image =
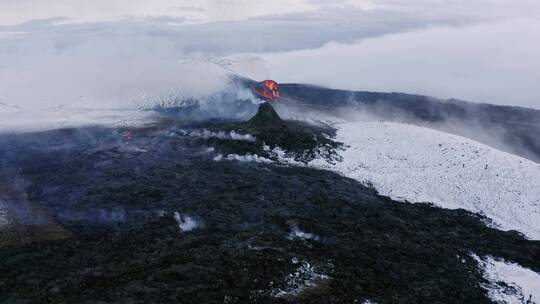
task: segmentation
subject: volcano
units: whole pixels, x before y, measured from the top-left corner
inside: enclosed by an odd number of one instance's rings
[[[365,104],[368,110],[379,111],[384,98],[394,97],[390,110],[409,102],[390,94],[358,100],[309,86],[281,85],[280,103],[260,103],[224,95],[212,101],[227,100],[225,109],[208,105],[208,100],[196,101],[196,115],[187,115],[181,111],[193,112],[193,107],[180,107],[174,113],[152,112],[156,119],[143,126],[122,125],[76,127],[37,132],[0,134],[0,274],[0,303],[334,303],[497,303],[500,297],[536,301],[540,275],[540,243],[535,240],[540,173],[537,163],[460,136],[433,130],[433,125],[424,122],[445,112],[446,106],[421,107],[426,100],[411,99],[409,113],[422,121],[402,121],[385,111],[389,121],[346,121],[342,106]],[[497,108],[494,113],[514,113],[513,123],[521,111]],[[301,119],[315,114],[326,120]],[[225,116],[221,110],[240,115]]]
[[[256,128],[267,128],[284,127],[285,123],[280,117],[277,113],[274,108],[270,103],[267,102],[260,105],[256,115],[251,118],[248,122],[248,124]]]
[[[278,84],[276,81],[272,80],[264,80],[263,82],[257,83],[253,85],[253,91],[255,95],[262,99],[266,101],[274,101],[278,99],[281,95],[278,89]]]

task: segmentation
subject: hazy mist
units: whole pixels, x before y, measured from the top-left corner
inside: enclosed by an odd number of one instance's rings
[[[536,87],[540,74],[540,8],[536,0],[500,1],[477,0],[471,1],[402,1],[398,0],[368,1],[341,0],[332,2],[315,0],[289,1],[248,1],[238,0],[216,1],[154,1],[151,5],[144,1],[22,1],[0,0],[0,103],[21,109],[53,107],[63,105],[87,107],[125,107],[137,102],[175,93],[191,95],[206,94],[224,87],[223,76],[231,71],[255,78],[274,78],[278,81],[308,83],[357,90],[397,91],[426,94],[444,98],[452,97],[474,101],[540,108]]]

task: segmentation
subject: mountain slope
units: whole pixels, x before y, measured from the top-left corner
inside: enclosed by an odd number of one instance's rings
[[[0,246],[0,303],[43,302],[93,303],[97,302],[194,303],[363,303],[369,301],[380,303],[492,303],[484,284],[493,281],[473,256],[500,258],[536,272],[540,272],[540,242],[527,240],[516,234],[486,227],[479,216],[465,210],[449,210],[424,204],[407,204],[384,197],[353,179],[325,170],[263,162],[248,162],[215,158],[219,146],[210,136],[205,140],[180,132],[180,128],[189,128],[185,121],[165,120],[151,127],[129,128],[77,128],[22,134],[0,135],[0,171],[8,181],[25,180],[24,185],[6,183],[4,193],[13,193],[2,201],[2,205],[38,221],[43,213],[30,213],[34,204],[49,209],[55,224],[70,232],[69,237],[51,241],[32,238],[32,242],[13,246]],[[253,134],[264,137],[265,124],[256,124]],[[238,142],[238,134],[224,138]],[[216,126],[209,123],[198,127],[210,129]],[[512,277],[502,277],[503,281],[517,281]],[[190,222],[194,229],[185,228]]]
[[[540,110],[517,107],[492,105],[469,102],[452,99],[448,100],[442,100],[426,96],[409,94],[337,90],[302,84],[280,84],[280,90],[284,100],[291,106],[303,108],[319,109],[326,113],[331,112],[362,113],[376,116],[386,120],[411,123],[471,138],[499,149],[522,156],[535,161],[540,161]]]
[[[456,209],[461,208],[474,212],[481,213],[492,219],[496,225],[505,230],[518,230],[533,239],[540,239],[540,165],[532,161],[500,151],[466,138],[412,125],[384,122],[340,123],[336,138],[350,147],[340,153],[344,160],[333,167],[322,161],[316,161],[315,165],[340,172],[346,176],[365,182],[371,183],[382,194],[400,200],[415,202],[430,202],[445,208]]]

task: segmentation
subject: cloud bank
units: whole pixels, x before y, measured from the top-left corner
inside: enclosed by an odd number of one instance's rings
[[[269,64],[270,74],[282,81],[291,82],[304,82],[337,88],[357,90],[407,92],[428,95],[443,98],[455,98],[479,102],[540,108],[540,97],[536,84],[540,78],[540,43],[535,42],[540,35],[540,21],[523,19],[497,23],[483,24],[462,28],[442,27],[369,39],[352,44],[330,43],[320,48],[307,50],[269,54],[262,56]]]
[[[23,108],[49,107],[61,105],[86,106],[125,106],[142,95],[155,96],[190,90],[200,93],[201,89],[217,88],[223,71],[206,66],[200,71],[184,63],[192,59],[217,63],[231,72],[237,72],[253,78],[274,78],[279,81],[299,82],[359,90],[401,91],[493,103],[540,107],[535,89],[540,59],[538,33],[540,18],[540,8],[535,0],[501,1],[479,0],[468,1],[386,0],[340,0],[336,1],[306,0],[295,1],[275,0],[250,1],[240,0],[171,1],[163,0],[151,2],[138,0],[92,1],[73,0],[45,1],[32,0],[24,1],[0,0],[0,103]]]

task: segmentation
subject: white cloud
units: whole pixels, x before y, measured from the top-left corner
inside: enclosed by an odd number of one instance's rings
[[[211,0],[208,4],[210,21],[219,21],[240,20],[248,18],[255,18],[263,16],[277,15],[291,13],[311,11],[316,10],[317,7],[304,0],[297,1],[283,0],[260,0],[256,1],[250,0]]]
[[[53,1],[33,0],[0,0],[0,23],[5,25],[22,23],[35,19],[43,19],[59,17],[69,18],[77,22],[87,22],[108,21],[123,17],[134,16],[146,17],[149,16],[159,16],[163,15],[189,17],[195,18],[200,17],[201,12],[190,8],[205,8],[200,1],[185,1],[162,0],[158,1],[128,0],[95,0],[91,1],[71,0],[57,0]]]
[[[192,96],[204,96],[223,89],[227,83],[228,72],[211,63],[196,60],[179,62],[166,60],[152,59],[124,58],[118,56],[93,58],[84,56],[68,56],[62,57],[51,57],[49,61],[42,61],[28,65],[10,66],[0,71],[0,101],[12,106],[17,106],[23,109],[43,109],[58,106],[101,108],[123,108],[141,105],[147,102],[151,104],[169,96],[187,97]]]
[[[270,75],[283,82],[305,82],[333,87],[357,90],[388,91],[399,91],[424,94],[445,98],[457,98],[481,102],[519,105],[540,108],[540,97],[537,93],[537,82],[540,77],[540,44],[537,39],[540,35],[540,21],[527,19],[455,28],[444,27],[379,37],[365,40],[352,44],[330,43],[322,48],[272,54],[261,56],[269,63]]]
[[[66,18],[73,22],[92,22],[109,21],[129,17],[141,17],[164,16],[181,18],[190,21],[206,22],[236,20],[266,16],[308,11],[317,9],[316,5],[307,0],[290,1],[286,0],[260,0],[256,1],[248,0],[158,0],[154,1],[136,0],[95,0],[91,1],[79,0],[57,0],[53,1],[33,0],[0,0],[0,24],[7,25],[17,24],[36,19],[44,19],[60,17]]]
[[[308,82],[343,88],[416,92],[442,97],[455,97],[472,100],[533,106],[537,96],[534,83],[538,76],[540,6],[536,0],[456,0],[451,2],[440,0],[338,0],[330,2],[325,0],[256,0],[162,0],[149,2],[141,0],[54,0],[0,0],[0,101],[13,105],[32,104],[70,104],[81,95],[89,102],[100,99],[102,104],[121,99],[125,103],[134,93],[176,89],[178,83],[197,85],[198,78],[175,69],[178,59],[201,57],[234,67],[235,71],[258,79],[273,77],[280,81]],[[262,52],[265,60],[257,59]]]

